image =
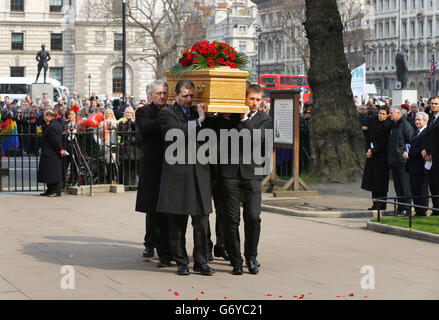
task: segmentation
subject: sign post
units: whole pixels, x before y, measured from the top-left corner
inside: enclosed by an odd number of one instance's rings
[[[263,187],[269,184],[271,188],[275,186],[281,186],[280,191],[273,191],[273,196],[278,197],[308,195],[317,195],[317,192],[311,191],[310,187],[300,178],[299,173],[300,127],[300,94],[301,90],[274,90],[270,92],[270,114],[273,120],[274,138],[274,148],[272,157],[273,165],[271,174],[266,177],[262,182]],[[288,181],[282,180],[276,175],[276,148],[284,148],[293,150],[292,172],[292,176]],[[305,191],[300,190],[301,185]],[[288,190],[292,187],[291,191]]]

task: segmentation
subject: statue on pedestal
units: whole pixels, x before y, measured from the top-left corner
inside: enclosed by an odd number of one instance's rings
[[[46,83],[46,75],[48,68],[48,64],[47,62],[51,60],[51,58],[49,52],[45,50],[45,46],[43,43],[41,46],[42,50],[40,50],[37,54],[36,59],[38,62],[38,71],[35,83],[37,83],[41,70],[44,66],[44,83]]]
[[[395,59],[396,70],[397,78],[401,83],[401,89],[405,89],[408,80],[407,75],[408,71],[407,64],[407,53],[402,50],[397,52]]]

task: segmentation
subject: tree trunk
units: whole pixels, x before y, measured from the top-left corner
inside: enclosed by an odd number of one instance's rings
[[[336,0],[306,0],[306,20],[304,24],[310,47],[310,69],[308,73],[309,83],[311,88],[313,103],[313,116],[310,122],[310,130],[312,154],[312,163],[311,176],[318,177],[324,182],[339,182],[356,181],[361,176],[365,158],[364,141],[359,122],[359,116],[354,104],[351,88],[351,75],[344,52],[343,39],[343,28],[339,12],[337,7]]]

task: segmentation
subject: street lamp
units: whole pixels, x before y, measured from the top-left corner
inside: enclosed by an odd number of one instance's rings
[[[126,0],[123,0],[122,5],[122,25],[123,41],[122,45],[123,57],[122,67],[123,71],[123,82],[122,87],[123,101],[127,100],[126,99]]]
[[[89,98],[91,95],[91,81],[92,77],[90,73],[88,76],[89,91]]]

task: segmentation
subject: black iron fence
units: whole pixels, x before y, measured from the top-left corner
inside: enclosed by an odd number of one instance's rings
[[[123,184],[128,189],[137,189],[142,152],[136,131],[122,131],[112,130],[101,133],[96,130],[89,131],[83,131],[73,134],[63,134],[63,148],[69,152],[69,156],[63,158],[63,189],[66,190],[70,186],[76,186],[102,184]],[[1,146],[0,177],[3,191],[37,191],[45,189],[45,185],[38,182],[37,176],[40,154],[42,134],[29,134],[0,135]]]
[[[407,214],[407,216],[409,223],[409,228],[412,228],[412,215],[411,208],[417,208],[421,209],[430,210],[437,213],[439,212],[439,209],[431,207],[412,204],[410,203],[396,201],[399,199],[424,199],[428,198],[435,199],[439,198],[439,195],[433,195],[429,196],[413,196],[405,197],[407,196],[384,197],[374,198],[373,200],[374,204],[394,204],[394,212],[397,212],[396,206],[408,207],[410,209]],[[380,222],[381,216],[381,207],[377,205],[377,221]]]

